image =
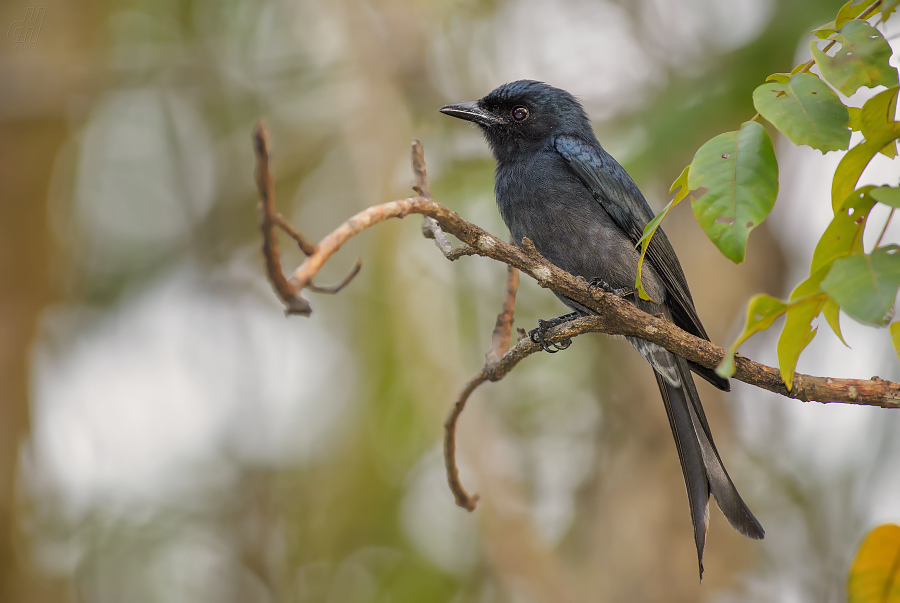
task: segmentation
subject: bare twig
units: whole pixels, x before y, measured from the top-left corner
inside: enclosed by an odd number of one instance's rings
[[[465,243],[458,247],[454,248],[441,228],[434,219],[426,215],[423,219],[421,228],[424,237],[435,241],[436,246],[450,262],[465,256],[473,255],[477,252]],[[424,156],[424,149],[419,139],[412,139],[411,160],[415,181],[412,189],[420,196],[427,199],[431,199],[430,185],[427,174]]]
[[[470,511],[474,511],[479,497],[477,493],[470,496],[460,482],[458,469],[455,458],[456,440],[456,428],[458,419],[464,408],[472,392],[488,379],[483,369],[465,385],[453,406],[444,424],[445,435],[444,444],[444,457],[449,487],[453,493],[457,505]]]
[[[301,251],[308,256],[316,253],[316,246],[309,242],[300,231],[289,224],[282,215],[275,210],[275,187],[269,161],[269,143],[266,121],[262,119],[257,122],[253,132],[254,149],[257,159],[256,180],[261,199],[259,206],[263,239],[263,253],[269,278],[276,292],[285,304],[287,313],[309,316],[311,312],[311,305],[299,295],[300,288],[295,288],[285,277],[281,267],[279,246],[276,234],[276,227],[280,228],[299,244]],[[306,287],[313,292],[333,294],[338,292],[351,282],[361,269],[361,259],[356,264],[347,276],[337,285],[321,287],[316,285],[310,280]]]
[[[362,260],[358,259],[354,266],[344,279],[339,284],[330,286],[319,286],[310,282],[307,288],[311,291],[326,294],[336,294],[351,282],[353,279],[359,272],[362,266]]]
[[[486,358],[487,363],[496,362],[508,350],[511,339],[515,301],[519,283],[518,270],[512,266],[508,266],[505,296],[501,312],[498,314],[492,336],[492,347]]]
[[[299,247],[304,254],[308,256],[316,252],[316,246],[307,240],[303,234],[288,223],[281,213],[275,213],[274,219],[278,227],[280,228],[293,239],[297,242]]]
[[[265,120],[259,120],[253,132],[254,147],[257,159],[256,180],[261,199],[261,228],[263,239],[263,253],[270,282],[285,306],[288,314],[308,315],[312,312],[308,302],[297,294],[298,289],[293,288],[286,279],[281,268],[279,247],[276,234],[277,219],[275,209],[275,194],[274,179],[270,171],[268,133]]]
[[[455,457],[456,443],[456,428],[458,419],[472,392],[489,379],[491,369],[503,356],[508,350],[511,338],[515,300],[519,281],[517,268],[508,266],[505,296],[501,311],[498,315],[492,335],[492,346],[486,357],[485,367],[465,385],[454,404],[444,424],[445,431],[444,452],[449,486],[454,495],[457,505],[470,511],[474,510],[479,498],[478,494],[468,495],[461,483]]]

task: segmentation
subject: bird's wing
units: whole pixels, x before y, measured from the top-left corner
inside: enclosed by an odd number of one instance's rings
[[[578,137],[562,135],[554,138],[555,149],[620,229],[636,244],[641,237],[645,226],[653,217],[653,213],[637,186],[625,170],[597,142],[588,142]],[[673,321],[681,328],[703,339],[710,340],[697,313],[683,272],[674,250],[662,229],[658,229],[650,241],[646,256],[660,278],[668,293],[666,302],[671,312]],[[711,370],[692,364],[692,369],[720,389],[729,390],[728,382],[718,376]]]
[[[636,185],[624,169],[607,153],[599,146],[571,136],[558,136],[554,142],[556,150],[621,230],[625,232],[634,244],[639,240],[647,223],[653,218],[653,214]],[[673,248],[662,230],[658,229],[650,242],[646,255],[670,295],[674,321],[694,335],[709,339],[696,312],[685,277]]]

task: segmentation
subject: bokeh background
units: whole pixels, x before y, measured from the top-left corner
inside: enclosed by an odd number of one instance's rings
[[[493,0],[144,0],[109,2],[48,0],[38,39],[26,49],[0,39],[0,602],[325,602],[840,601],[853,550],[869,527],[900,518],[900,413],[789,401],[737,384],[729,396],[699,384],[720,450],[742,494],[768,531],[764,542],[748,541],[732,531],[713,506],[703,584],[698,584],[691,524],[675,448],[650,370],[626,343],[597,335],[580,337],[565,354],[532,356],[503,381],[478,390],[460,423],[462,479],[483,501],[472,515],[454,506],[444,478],[440,445],[442,420],[461,385],[481,366],[502,294],[505,267],[477,257],[450,263],[420,234],[417,216],[381,225],[352,241],[326,268],[319,282],[338,281],[360,256],[365,265],[354,283],[336,297],[314,296],[312,318],[285,318],[262,272],[250,131],[259,116],[269,119],[280,209],[314,241],[363,207],[410,195],[409,142],[415,136],[424,142],[435,198],[501,237],[507,235],[492,200],[492,160],[476,129],[436,113],[444,103],[478,98],[502,82],[533,77],[567,89],[584,100],[601,141],[631,172],[656,210],[668,200],[666,189],[703,141],[752,117],[750,93],[767,76],[808,58],[808,30],[833,18],[841,3],[829,0]],[[822,154],[775,137],[781,170],[781,197],[771,218],[752,235],[745,264],[736,267],[719,255],[682,204],[665,222],[713,341],[728,344],[740,328],[745,300],[755,292],[784,296],[806,273],[814,244],[830,219],[829,182],[841,153]],[[848,350],[824,327],[797,369],[830,376],[900,378],[888,335],[843,319]],[[526,328],[565,311],[553,296],[523,279],[515,323]],[[897,184],[898,164],[879,156],[863,181]],[[751,339],[743,353],[772,364],[776,332]],[[29,4],[12,0],[0,6],[0,26],[21,21]],[[287,269],[303,259],[285,240]]]

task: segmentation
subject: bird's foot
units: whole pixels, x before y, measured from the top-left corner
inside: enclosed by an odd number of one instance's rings
[[[629,297],[636,291],[631,288],[614,288],[601,278],[597,277],[592,279],[589,283],[589,287],[600,288],[605,292],[621,298]]]
[[[530,331],[528,335],[532,342],[539,344],[545,352],[554,353],[561,350],[567,349],[572,343],[571,339],[567,339],[557,343],[549,344],[545,341],[545,335],[552,328],[581,316],[577,311],[569,314],[554,318],[550,320],[538,320],[538,327]]]

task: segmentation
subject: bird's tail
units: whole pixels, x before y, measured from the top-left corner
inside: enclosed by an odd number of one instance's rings
[[[764,530],[741,498],[730,478],[715,447],[707,421],[687,363],[684,359],[669,353],[674,361],[680,384],[675,385],[655,371],[656,378],[663,398],[677,448],[684,476],[690,506],[701,576],[703,571],[702,560],[708,521],[708,498],[711,493],[728,521],[735,530],[751,538],[760,539],[764,538]]]

